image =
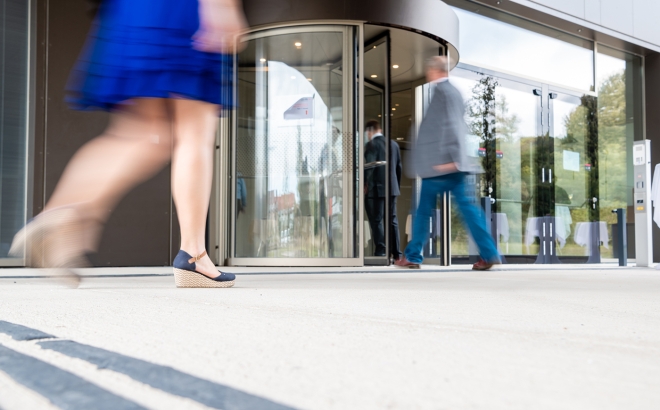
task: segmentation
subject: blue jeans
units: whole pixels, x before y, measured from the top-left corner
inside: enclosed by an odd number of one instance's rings
[[[490,262],[500,261],[499,255],[494,242],[486,225],[485,217],[481,209],[471,202],[466,195],[466,173],[453,173],[436,177],[423,179],[422,183],[418,209],[413,219],[413,231],[412,240],[407,246],[405,252],[406,259],[413,263],[422,263],[423,259],[422,250],[429,238],[429,220],[435,207],[437,195],[448,191],[452,193],[462,217],[479,249],[480,256],[484,260]]]

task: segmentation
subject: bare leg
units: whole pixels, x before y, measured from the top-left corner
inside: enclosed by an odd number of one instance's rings
[[[101,232],[100,225],[104,223],[120,199],[131,189],[140,183],[152,177],[166,165],[171,155],[171,123],[165,99],[137,99],[112,115],[111,122],[107,130],[103,134],[84,145],[74,156],[67,166],[53,194],[46,205],[44,212],[63,206],[75,206],[83,221],[80,235],[88,250],[95,250]]]
[[[213,157],[216,131],[218,120],[219,107],[209,103],[183,99],[171,100],[174,122],[173,129],[175,142],[172,158],[172,186],[174,202],[176,206],[181,232],[181,249],[193,256],[201,254],[205,249],[205,230],[211,190],[213,170]],[[218,272],[209,257],[205,257],[196,263],[196,271],[212,278],[218,276]]]

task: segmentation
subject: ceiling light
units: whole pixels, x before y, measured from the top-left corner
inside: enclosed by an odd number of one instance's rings
[[[374,78],[376,78],[379,77],[375,74],[373,74],[369,77]]]
[[[398,107],[400,105],[401,104],[396,104],[394,105]]]
[[[268,61],[264,58],[262,58],[261,57],[260,62],[263,62],[261,63]]]
[[[396,138],[397,141],[401,141],[405,139],[403,138]]]
[[[307,78],[307,80],[311,82],[312,80],[312,78]]]
[[[302,43],[300,42],[296,42],[293,44],[297,47],[301,47],[302,45]]]
[[[378,46],[373,46],[373,49],[376,49],[377,47]]]
[[[380,118],[381,116],[379,113],[378,117]]]
[[[398,69],[399,67],[400,66],[396,64],[392,66],[394,69]]]
[[[396,111],[396,108],[392,108],[392,111]]]

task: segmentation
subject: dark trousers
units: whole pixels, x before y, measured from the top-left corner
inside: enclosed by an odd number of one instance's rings
[[[384,219],[385,209],[385,198],[366,198],[366,209],[372,235],[372,239],[375,248],[374,252],[374,256],[386,256]],[[397,196],[390,196],[389,205],[389,253],[397,260],[402,254],[400,250],[400,245],[398,221],[396,208]]]
[[[398,222],[396,205],[397,201],[397,196],[390,196],[389,209],[389,218],[390,222],[389,227],[389,253],[395,260],[399,258],[402,254],[400,250],[400,246],[399,229]]]
[[[386,250],[385,243],[384,222],[385,198],[366,198],[365,205],[371,231],[372,241],[375,247],[374,256],[385,256]]]

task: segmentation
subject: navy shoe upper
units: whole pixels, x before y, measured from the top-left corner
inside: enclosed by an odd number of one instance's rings
[[[180,250],[175,258],[173,262],[173,267],[177,269],[185,270],[193,272],[202,275],[202,274],[196,271],[196,263],[189,263],[188,261],[194,258],[186,252],[182,250]],[[232,281],[235,279],[235,275],[231,273],[223,272],[218,272],[221,274],[215,278],[209,278],[209,279],[220,282],[228,281]]]

